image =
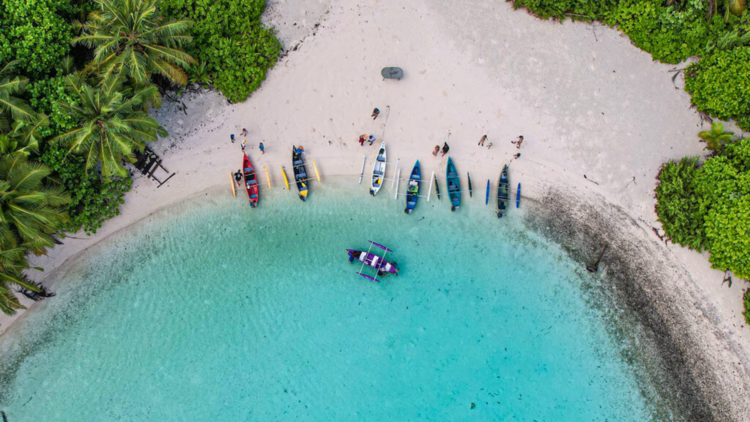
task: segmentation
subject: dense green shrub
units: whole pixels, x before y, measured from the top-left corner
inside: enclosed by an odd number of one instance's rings
[[[61,62],[62,58],[68,54],[73,33],[72,20],[90,5],[87,1],[55,0],[1,0],[0,6],[0,64],[18,60],[23,73],[35,78],[53,74]]]
[[[65,157],[67,150],[63,147],[49,145],[41,158],[55,173],[55,177],[71,197],[71,201],[66,207],[71,220],[62,229],[69,232],[76,232],[82,229],[88,234],[95,233],[101,226],[103,222],[119,214],[119,208],[124,202],[124,195],[131,189],[132,181],[129,177],[109,179],[103,177],[96,172],[86,172],[85,165],[85,157],[77,155],[69,154]]]
[[[553,18],[562,20],[566,18],[590,20],[603,20],[611,10],[615,9],[617,5],[617,0],[506,0],[512,2],[515,9],[522,8],[526,8],[537,16],[544,19]]]
[[[659,183],[656,189],[657,204],[655,210],[667,234],[673,242],[694,249],[703,249],[704,243],[703,218],[706,212],[701,207],[695,195],[695,179],[698,168],[699,157],[685,157],[678,162],[670,161],[663,166],[658,176]]]
[[[742,313],[745,317],[746,323],[750,325],[750,289],[747,289],[743,297],[744,309],[746,310]]]
[[[701,169],[696,178],[697,188],[696,192],[701,201],[701,206],[707,210],[704,225],[707,248],[711,253],[710,261],[714,268],[731,270],[740,278],[750,278],[750,139],[744,139],[728,145],[721,156],[709,159]]]
[[[750,47],[744,46],[724,51],[718,51],[714,54],[703,58],[697,63],[691,65],[686,74],[686,90],[691,94],[693,103],[699,110],[707,112],[711,115],[722,120],[734,119],[743,130],[750,130],[750,69]]]
[[[680,8],[676,3],[668,7],[663,0],[623,0],[605,22],[610,25],[616,26],[630,37],[631,41],[638,47],[652,54],[653,59],[668,63],[677,63],[691,56],[701,55],[704,51],[709,40],[714,39],[725,29],[726,25],[723,19],[715,14],[710,20],[706,18],[709,6],[708,2],[701,0],[689,0]]]
[[[49,138],[65,132],[75,127],[75,123],[72,118],[63,114],[54,102],[63,101],[74,105],[74,100],[65,89],[65,77],[51,77],[34,81],[27,87],[27,91],[30,95],[29,103],[35,111],[49,116],[50,125],[41,132],[45,138]]]
[[[696,158],[685,158],[678,163],[670,162],[665,165],[659,175],[660,183],[656,190],[657,202],[656,211],[667,235],[676,243],[700,250],[707,249],[711,254],[710,261],[714,268],[733,271],[739,278],[750,278],[750,139],[743,139],[727,145],[721,155],[710,158],[698,169]]]
[[[253,91],[257,89],[265,78],[269,69],[277,62],[281,47],[272,29],[268,28],[261,23],[260,19],[266,5],[265,0],[164,0],[161,5],[165,16],[178,18],[186,16],[194,21],[190,31],[194,42],[186,51],[206,67],[216,89],[220,91],[232,102],[244,101]]]

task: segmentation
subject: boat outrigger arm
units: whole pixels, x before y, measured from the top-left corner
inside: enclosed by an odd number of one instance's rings
[[[377,271],[379,273],[381,268],[383,268],[385,260],[385,255],[389,252],[393,252],[392,250],[380,244],[376,243],[372,241],[367,241],[370,243],[370,247],[368,249],[367,254],[369,254],[373,245],[384,250],[384,253],[380,260],[380,264],[378,266]],[[366,263],[366,259],[365,258],[359,272],[357,274],[367,279],[372,281],[379,282],[377,278],[377,273],[375,278],[372,277],[366,274],[363,274],[362,271]]]

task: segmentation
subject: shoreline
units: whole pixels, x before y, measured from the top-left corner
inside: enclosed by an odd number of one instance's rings
[[[716,420],[750,420],[750,411],[743,401],[750,390],[750,333],[741,316],[741,281],[730,289],[720,286],[721,272],[710,269],[705,255],[660,242],[649,227],[659,227],[653,212],[653,179],[661,163],[670,158],[702,154],[696,135],[699,122],[684,91],[674,91],[666,65],[656,63],[610,28],[598,27],[595,41],[587,24],[542,22],[504,2],[489,7],[472,0],[463,6],[444,1],[404,7],[391,0],[360,5],[318,3],[305,0],[269,5],[269,13],[279,25],[282,42],[288,50],[253,97],[243,104],[229,105],[215,92],[185,95],[186,113],[169,103],[155,114],[172,135],[151,145],[177,176],[157,191],[155,183],[137,176],[119,216],[105,223],[97,235],[80,240],[70,238],[46,256],[32,258],[32,264],[47,269],[43,274],[32,272],[32,279],[54,284],[91,248],[157,213],[213,190],[227,188],[227,173],[236,169],[239,146],[228,143],[228,134],[249,128],[249,153],[258,169],[267,164],[276,190],[282,181],[277,166],[290,166],[287,145],[303,143],[325,178],[359,175],[363,152],[368,155],[367,174],[375,149],[356,145],[358,133],[386,134],[390,157],[400,157],[405,170],[414,159],[422,159],[424,174],[443,172],[445,160],[428,155],[434,144],[449,141],[459,172],[469,170],[476,175],[475,186],[481,186],[485,178],[496,180],[499,169],[517,150],[509,141],[522,132],[526,136],[521,159],[513,162],[512,179],[523,181],[524,200],[549,201],[557,195],[561,205],[581,212],[576,229],[560,227],[559,214],[538,219],[570,236],[559,238],[561,247],[586,232],[592,239],[603,239],[586,216],[620,214],[612,236],[622,236],[623,249],[655,252],[678,276],[643,277],[642,289],[659,317],[674,324],[663,329],[678,340],[670,342],[686,357],[691,344],[701,349],[682,361],[697,364],[695,386],[688,386],[706,405],[697,411],[729,409],[734,398],[735,414],[718,415]],[[378,72],[381,62],[403,66],[407,75],[403,82],[381,81]],[[473,145],[485,132],[495,144],[493,151]],[[368,116],[373,106],[380,106],[383,117],[373,122]],[[572,259],[590,258],[592,251],[570,251]],[[0,335],[12,327],[12,319],[0,318]],[[267,154],[260,156],[255,148],[260,140],[266,141]],[[677,345],[681,327],[687,334],[686,343]],[[593,208],[585,213],[578,208],[582,201]],[[385,104],[390,110],[385,133]],[[596,186],[580,176],[599,182]]]

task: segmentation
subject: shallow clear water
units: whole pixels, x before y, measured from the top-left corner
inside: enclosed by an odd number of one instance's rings
[[[12,384],[2,386],[2,403],[10,421],[385,421],[472,420],[495,421],[643,421],[649,417],[629,369],[621,363],[617,349],[580,288],[584,275],[556,248],[522,229],[516,210],[499,222],[479,198],[467,199],[457,213],[450,213],[448,200],[421,201],[412,217],[403,214],[403,200],[395,201],[386,187],[376,199],[368,196],[364,185],[355,192],[336,183],[314,188],[308,203],[301,203],[292,192],[264,190],[260,209],[250,210],[245,198],[210,195],[160,213],[137,226],[131,233],[111,238],[68,273],[55,298],[3,341],[6,359],[22,344],[31,344]],[[357,276],[358,265],[348,263],[345,248],[366,248],[368,239],[390,246],[402,272],[377,284]]]

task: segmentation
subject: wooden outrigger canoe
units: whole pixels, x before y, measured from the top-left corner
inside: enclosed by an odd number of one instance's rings
[[[411,213],[417,205],[421,183],[421,169],[419,161],[417,160],[414,166],[409,179],[407,186],[406,204],[405,213],[410,215]]]

